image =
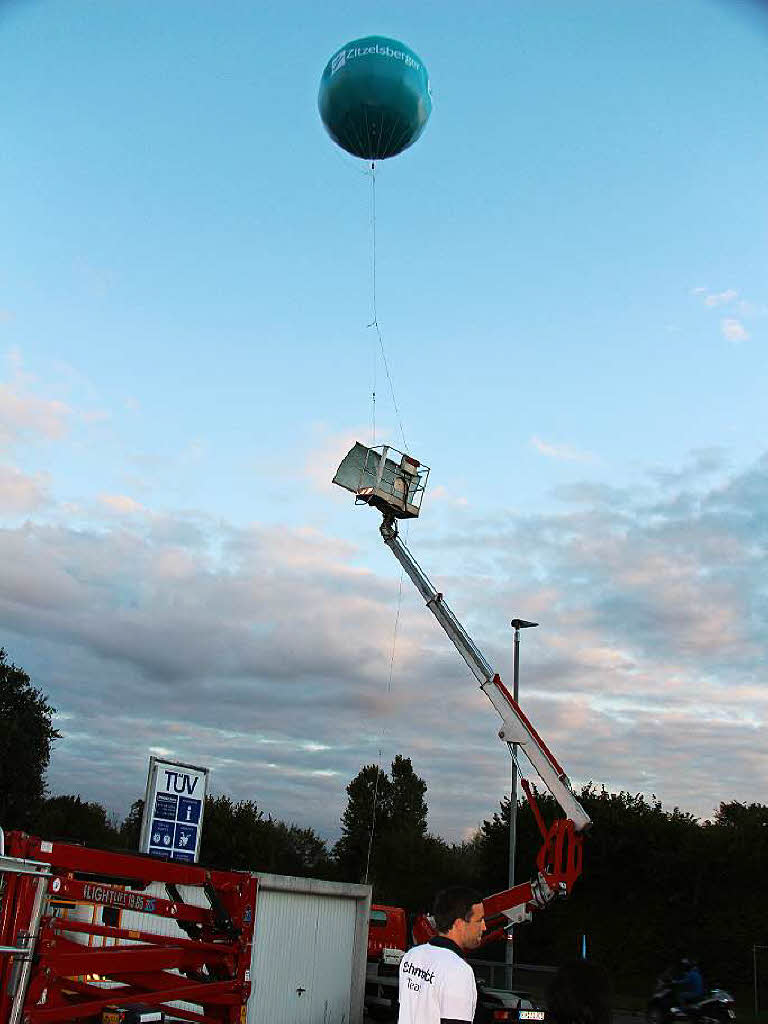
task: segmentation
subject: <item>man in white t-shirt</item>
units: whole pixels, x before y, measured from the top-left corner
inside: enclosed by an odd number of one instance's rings
[[[444,890],[436,896],[433,913],[439,934],[425,944],[414,947],[405,954],[399,967],[399,1011],[398,1024],[466,1024],[473,1021],[477,997],[476,985],[473,970],[464,958],[464,953],[480,945],[485,928],[482,898],[474,889],[458,886]]]

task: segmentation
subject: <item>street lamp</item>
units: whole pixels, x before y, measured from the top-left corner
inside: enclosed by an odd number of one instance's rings
[[[509,844],[508,889],[514,888],[515,880],[515,858],[516,836],[517,800],[517,746],[516,742],[512,746]],[[519,664],[520,630],[537,627],[538,623],[526,620],[515,618],[510,623],[514,630],[513,698],[518,703],[519,683]],[[513,932],[510,926],[506,948],[506,960],[509,970],[508,988],[512,988],[513,983],[512,974],[514,959]]]

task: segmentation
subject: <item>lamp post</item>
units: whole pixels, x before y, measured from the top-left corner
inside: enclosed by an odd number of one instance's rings
[[[513,756],[511,770],[511,784],[510,807],[508,882],[508,888],[512,888],[515,883],[515,858],[516,836],[517,798],[517,765]],[[537,627],[538,623],[517,618],[510,621],[514,631],[513,696],[516,703],[518,701],[519,685],[519,661],[520,633],[521,629]],[[508,966],[508,988],[512,987],[512,970],[514,962],[514,949],[512,928],[510,928],[506,945],[506,962]],[[514,743],[512,747],[512,752],[516,757],[518,744]]]

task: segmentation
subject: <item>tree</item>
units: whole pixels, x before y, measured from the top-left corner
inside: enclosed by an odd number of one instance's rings
[[[309,828],[303,828],[265,816],[253,801],[233,802],[228,796],[206,798],[200,860],[204,865],[226,869],[260,870],[277,873],[316,877],[329,877],[331,867],[325,843]]]
[[[427,819],[428,809],[424,797],[427,790],[427,783],[415,773],[410,759],[397,754],[391,765],[391,784],[388,790],[388,816],[399,831],[424,836],[427,831]]]
[[[361,882],[366,878],[366,868],[369,879],[374,874],[378,856],[376,845],[377,838],[388,831],[390,821],[389,817],[391,782],[386,773],[375,764],[365,765],[346,787],[348,802],[341,819],[342,836],[334,848],[334,854],[343,878]],[[369,848],[371,853],[371,862],[369,865]]]
[[[348,803],[341,820],[342,836],[333,849],[341,877],[357,881],[367,880],[373,885],[374,897],[378,902],[402,906],[410,910],[423,910],[430,906],[435,890],[454,880],[463,873],[458,869],[459,859],[456,848],[429,834],[427,824],[426,782],[415,773],[410,759],[398,754],[393,760],[389,776],[375,765],[365,765],[347,787]]]
[[[137,851],[139,848],[144,805],[144,800],[140,798],[133,802],[131,806],[128,814],[120,826],[120,831],[121,843],[128,851]]]
[[[99,848],[114,848],[123,846],[121,834],[115,824],[111,821],[105,808],[100,803],[83,801],[79,795],[62,795],[48,798],[42,802],[32,826],[35,833],[49,840],[67,840]]]
[[[6,651],[0,647],[0,720],[3,724],[0,730],[0,825],[5,828],[17,828],[28,829],[35,818],[46,792],[46,775],[50,759],[51,744],[61,736],[51,723],[56,710],[42,691],[32,686],[29,676],[20,668],[7,661]]]

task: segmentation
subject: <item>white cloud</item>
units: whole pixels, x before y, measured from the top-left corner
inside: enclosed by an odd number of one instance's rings
[[[733,289],[727,289],[722,292],[707,294],[705,300],[705,305],[711,308],[732,303],[738,296],[738,292]]]
[[[453,496],[445,486],[441,485],[437,485],[430,489],[429,497],[431,502],[441,502],[460,507],[467,507],[469,503],[468,499],[463,496]]]
[[[365,762],[405,752],[428,783],[432,828],[456,838],[492,811],[508,780],[508,759],[495,737],[495,715],[416,593],[405,584],[391,685],[389,675],[398,592],[398,569],[370,572],[372,553],[319,530],[254,524],[244,529],[196,515],[161,515],[124,494],[111,494],[91,513],[92,526],[75,529],[63,507],[46,508],[46,522],[0,530],[0,610],[4,645],[64,714],[50,774],[54,789],[104,801],[122,812],[140,794],[149,747],[171,749],[183,760],[212,766],[216,791],[254,799],[274,814],[333,833],[344,805],[344,785]],[[443,574],[437,584],[495,667],[508,676],[511,664],[508,610],[542,623],[524,642],[523,705],[573,779],[648,792],[705,815],[722,799],[760,799],[756,787],[768,768],[768,755],[753,740],[768,715],[763,599],[768,539],[761,511],[768,501],[768,457],[738,475],[713,452],[697,452],[678,471],[656,469],[633,490],[574,484],[560,514],[491,516],[444,538],[413,537],[426,570]],[[712,772],[708,752],[717,745],[729,762],[727,778]],[[458,768],[446,740],[461,722],[463,761]],[[87,768],[108,758],[115,772],[96,778]]]
[[[66,433],[71,410],[63,403],[57,400],[43,399],[25,393],[17,386],[0,383],[0,444],[6,444],[24,439],[59,439]]]
[[[724,338],[731,342],[736,343],[749,340],[750,336],[748,332],[741,321],[735,318],[725,318],[721,320],[721,332]]]
[[[27,514],[39,508],[48,501],[48,491],[49,479],[47,474],[40,473],[33,475],[26,475],[14,466],[0,465],[0,512],[5,515],[12,516]]]
[[[720,292],[712,291],[705,287],[701,286],[697,286],[690,290],[690,294],[701,297],[703,302],[706,307],[713,308],[733,302],[737,299],[739,295],[738,291],[732,288],[728,288]]]
[[[98,499],[104,507],[113,512],[123,515],[132,515],[146,511],[144,506],[130,497],[125,495],[103,495]]]
[[[69,407],[61,401],[38,397],[29,390],[34,378],[25,372],[20,351],[14,347],[7,352],[5,358],[10,370],[9,377],[6,381],[0,381],[0,445],[7,445],[23,440],[53,440],[61,438],[68,430],[71,413]]]
[[[369,435],[370,428],[352,428],[339,432],[331,432],[322,425],[314,425],[311,448],[304,457],[304,476],[314,490],[321,492],[336,492],[336,488],[331,486],[332,477],[343,458],[356,442]],[[370,444],[370,440],[360,442]],[[291,468],[284,468],[289,473]]]
[[[596,458],[593,454],[587,451],[580,450],[570,445],[547,442],[534,435],[531,439],[530,443],[539,453],[547,457],[562,461],[581,462],[594,462]]]
[[[758,303],[746,301],[740,301],[736,307],[740,315],[752,318],[761,318],[768,315],[768,305],[762,303]]]

